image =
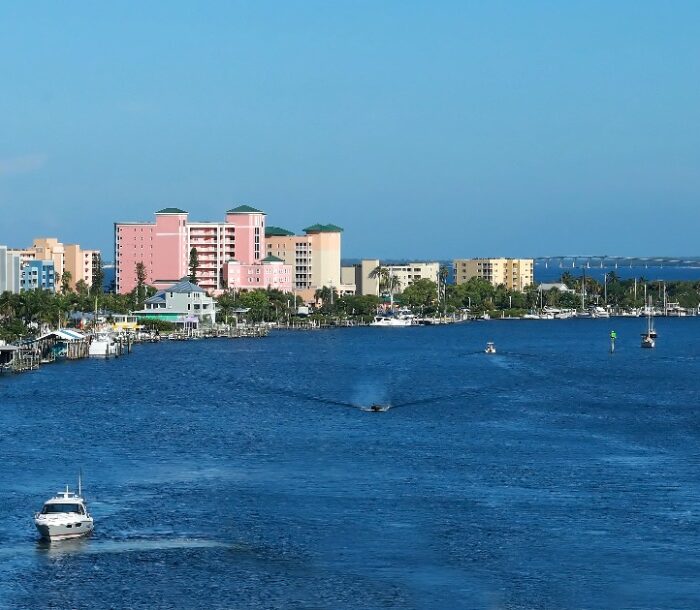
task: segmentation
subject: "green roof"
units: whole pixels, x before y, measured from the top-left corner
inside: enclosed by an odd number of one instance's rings
[[[189,213],[181,209],[173,207],[168,207],[160,210],[155,213],[158,214],[186,214]]]
[[[334,232],[342,232],[343,230],[342,228],[336,225],[332,224],[325,224],[327,225],[319,224],[315,224],[303,229],[307,233],[311,233]]]
[[[233,213],[258,213],[265,214],[260,210],[247,205],[242,205],[235,208],[229,210],[226,212],[230,214]]]
[[[267,225],[265,231],[265,237],[278,236],[290,236],[294,235],[294,233],[283,228],[274,226]]]
[[[280,258],[273,255],[269,255],[263,259],[262,260],[263,263],[276,262],[284,262],[284,260]]]

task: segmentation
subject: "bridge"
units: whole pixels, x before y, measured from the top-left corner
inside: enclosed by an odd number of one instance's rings
[[[677,258],[665,257],[637,257],[602,255],[559,255],[538,257],[534,259],[537,264],[545,267],[574,268],[601,268],[640,267],[644,268],[653,267],[681,267],[700,268],[700,257]]]

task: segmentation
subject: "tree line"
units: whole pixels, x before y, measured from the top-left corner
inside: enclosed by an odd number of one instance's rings
[[[422,278],[404,287],[383,268],[376,268],[372,277],[379,278],[380,295],[339,295],[334,287],[322,287],[315,292],[316,306],[311,315],[333,319],[351,319],[368,321],[391,296],[396,304],[425,316],[449,314],[465,309],[477,315],[483,312],[507,312],[510,316],[546,306],[564,308],[580,308],[585,292],[585,307],[596,304],[620,308],[643,307],[645,288],[654,305],[659,306],[665,301],[679,303],[682,308],[697,308],[700,303],[700,281],[648,281],[643,278],[621,279],[614,272],[608,273],[603,281],[584,275],[576,276],[566,271],[560,278],[567,290],[550,289],[543,291],[533,284],[522,291],[510,290],[503,285],[493,286],[489,281],[475,277],[459,285],[447,284],[447,269],[441,268],[437,282]],[[71,289],[69,271],[63,274],[60,293],[40,290],[0,294],[0,339],[13,340],[33,334],[43,325],[53,326],[66,325],[71,312],[103,312],[125,314],[142,309],[147,298],[157,291],[146,283],[147,271],[143,263],[136,263],[137,286],[128,294],[103,293],[101,280],[89,288],[84,282],[78,282],[75,289]],[[250,291],[227,291],[216,298],[218,321],[231,322],[241,316],[250,322],[292,322],[297,316],[297,308],[303,304],[299,298],[275,289],[258,289]]]

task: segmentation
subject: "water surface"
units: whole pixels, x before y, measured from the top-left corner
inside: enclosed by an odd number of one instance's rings
[[[0,539],[0,608],[700,608],[699,424],[700,320],[691,319],[656,320],[660,334],[655,351],[638,348],[644,320],[624,320],[494,321],[445,327],[276,332],[266,339],[175,342],[138,346],[130,357],[50,365],[24,375],[0,377]],[[38,542],[31,518],[44,499],[74,479],[80,467],[97,529],[91,539],[47,545]],[[395,406],[385,413],[366,413],[359,408],[377,401]],[[608,333],[614,327],[619,337],[615,354],[608,353]],[[482,350],[487,340],[495,341],[499,354],[487,357]]]

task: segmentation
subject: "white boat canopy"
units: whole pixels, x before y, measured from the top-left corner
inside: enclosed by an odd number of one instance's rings
[[[49,332],[41,336],[36,340],[40,340],[53,337],[59,340],[64,341],[82,341],[86,339],[86,335],[72,329],[61,329]]]

